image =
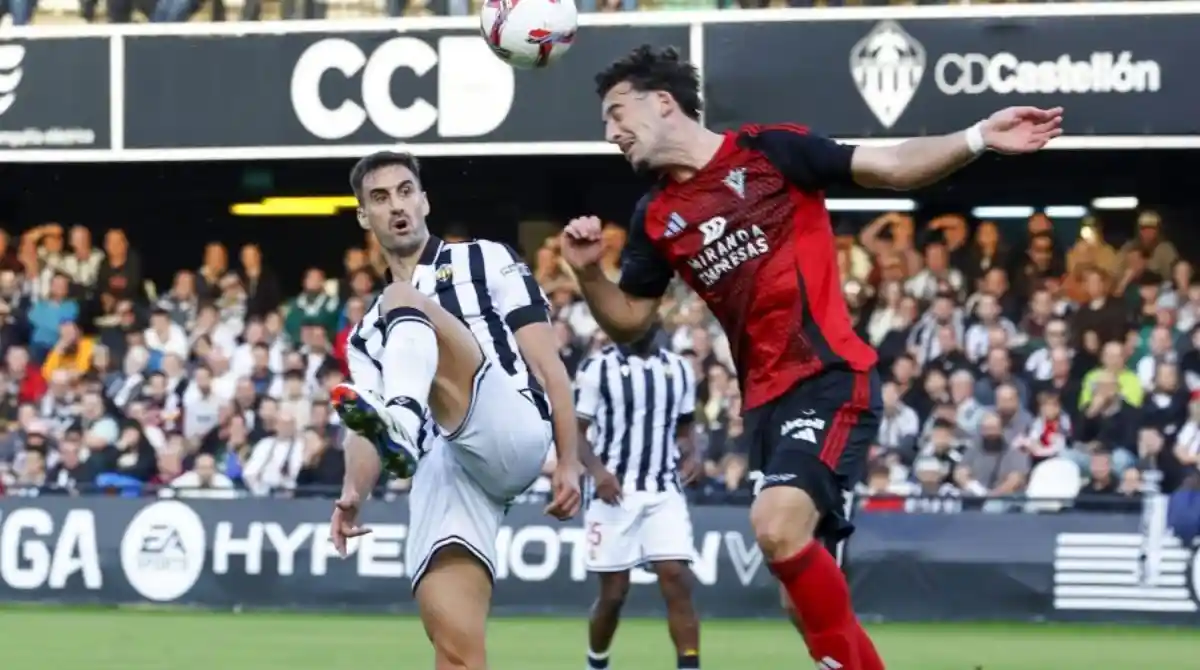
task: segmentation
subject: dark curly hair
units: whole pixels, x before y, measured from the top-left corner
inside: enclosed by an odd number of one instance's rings
[[[620,83],[627,82],[637,92],[661,91],[670,94],[688,117],[698,120],[702,106],[698,71],[693,65],[682,59],[676,47],[668,47],[658,50],[649,45],[642,45],[613,63],[595,77],[598,95],[602,97]]]

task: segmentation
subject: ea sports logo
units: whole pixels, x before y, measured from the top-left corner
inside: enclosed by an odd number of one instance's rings
[[[9,110],[16,100],[16,91],[23,77],[23,71],[21,67],[26,51],[24,46],[19,44],[0,44],[0,116]]]
[[[923,76],[926,65],[926,54],[923,45],[905,31],[897,22],[883,21],[877,25],[851,49],[850,67],[857,89],[868,107],[883,127],[890,128],[896,123],[914,97]]]
[[[184,596],[196,583],[203,569],[207,547],[204,526],[199,516],[186,504],[176,501],[166,501],[152,504],[142,510],[130,521],[121,543],[121,565],[131,587],[146,599],[158,602],[169,602]]]

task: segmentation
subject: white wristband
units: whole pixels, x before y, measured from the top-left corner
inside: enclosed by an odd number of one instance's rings
[[[968,148],[975,155],[979,155],[985,152],[987,148],[982,135],[981,122],[973,125],[965,131],[965,135]]]

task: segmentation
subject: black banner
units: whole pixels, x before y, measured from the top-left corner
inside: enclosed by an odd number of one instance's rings
[[[198,36],[147,36],[126,38],[126,148],[299,147],[318,145],[378,145],[401,141],[419,143],[535,143],[602,142],[602,124],[592,76],[613,59],[642,43],[675,44],[686,52],[688,31],[685,26],[663,27],[594,27],[554,67],[533,71],[514,70],[492,55],[477,30],[348,32]]]
[[[408,506],[404,501],[368,504],[365,517],[373,532],[360,542],[347,560],[338,558],[328,540],[329,501],[250,499],[231,501],[153,501],[100,498],[42,498],[34,500],[0,499],[0,600],[114,603],[150,602],[220,608],[242,607],[387,610],[412,611],[413,605],[403,559]],[[586,542],[581,525],[561,524],[540,514],[540,506],[517,506],[510,513],[497,541],[497,580],[493,608],[500,613],[585,614],[596,592],[584,569]],[[749,530],[745,508],[697,508],[695,515],[698,560],[694,566],[696,607],[707,616],[753,617],[778,611],[778,596]],[[636,614],[661,613],[661,597],[651,574],[636,570],[626,611]]]
[[[403,561],[407,510],[405,501],[371,503],[365,518],[372,531],[345,561],[336,556],[328,540],[329,501],[265,499],[175,501],[46,497],[0,500],[0,600],[83,603],[157,603],[219,608],[284,608],[412,611],[413,605]],[[848,569],[857,610],[865,620],[1088,620],[1200,626],[1200,556],[1169,534],[1147,537],[1140,530],[1138,513],[1001,514],[966,511],[946,514],[860,513],[848,552]],[[498,538],[495,609],[499,614],[538,613],[574,616],[586,614],[597,588],[584,569],[585,536],[579,524],[560,524],[542,515],[538,506],[515,506]],[[696,605],[703,617],[779,617],[778,591],[751,536],[745,508],[700,507],[693,509],[698,561],[693,565]],[[630,614],[661,615],[661,599],[651,574],[638,570],[626,609]]]
[[[43,149],[57,150],[78,149],[105,149],[110,147],[110,41],[105,38],[70,38],[66,39],[34,39],[0,40],[0,155],[9,150]]]
[[[916,18],[901,20],[833,20],[705,25],[704,37],[704,71],[709,123],[722,128],[748,123],[801,122],[833,137],[903,137],[947,133],[963,128],[1009,105],[1065,106],[1065,142],[1081,135],[1136,136],[1185,136],[1200,133],[1200,90],[1195,85],[1195,64],[1200,61],[1200,15],[1183,15],[966,18]]]

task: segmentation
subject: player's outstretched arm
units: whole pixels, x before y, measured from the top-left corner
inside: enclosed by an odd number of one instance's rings
[[[854,150],[850,170],[856,183],[866,187],[902,190],[914,189],[934,183],[967,165],[987,150],[1008,154],[1032,153],[1045,147],[1050,140],[1062,134],[1062,107],[1046,110],[1030,107],[1012,107],[1000,111],[965,130],[944,136],[917,138],[886,147],[858,147]]]
[[[633,342],[647,331],[654,321],[660,300],[675,273],[649,242],[644,231],[645,200],[636,209],[622,257],[620,284],[608,279],[599,263],[602,255],[601,240],[602,225],[598,217],[583,217],[572,220],[563,231],[561,244],[564,257],[575,271],[581,291],[597,323],[616,342]]]

